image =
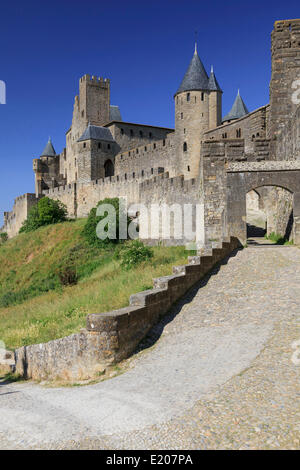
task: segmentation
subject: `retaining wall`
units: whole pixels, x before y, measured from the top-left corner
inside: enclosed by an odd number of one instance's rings
[[[86,328],[73,335],[45,343],[21,347],[15,351],[16,367],[16,372],[25,377],[37,380],[61,379],[70,381],[87,379],[93,377],[106,366],[120,361],[128,357],[132,353],[154,324],[162,318],[174,303],[202,278],[220,261],[238,247],[238,239],[231,238],[212,249],[210,255],[189,257],[189,264],[173,267],[173,275],[162,277],[154,280],[154,288],[131,296],[129,306],[118,310],[105,313],[87,315]]]

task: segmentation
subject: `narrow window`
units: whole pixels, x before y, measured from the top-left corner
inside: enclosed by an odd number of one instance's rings
[[[195,95],[195,104],[197,100],[196,96]]]
[[[102,145],[101,143],[98,143],[98,149],[101,149]]]
[[[141,173],[142,177],[144,176],[144,171],[143,169]]]
[[[201,96],[201,101],[204,101],[204,94],[202,91]]]
[[[136,153],[138,154],[139,153],[139,149],[136,149]]]
[[[127,180],[127,174],[125,172],[125,176],[124,174],[125,177],[125,180]]]
[[[83,143],[83,148],[86,148],[86,143]]]
[[[134,134],[132,129],[130,129],[130,136],[132,137]]]
[[[121,135],[124,135],[124,130],[125,129],[121,128]]]
[[[187,93],[187,101],[190,101],[190,93]]]
[[[150,132],[149,134],[149,138],[152,139],[152,133]]]
[[[183,113],[181,113],[181,119],[183,119]]]
[[[183,147],[183,151],[186,152],[187,150],[187,144],[188,143],[184,142]]]
[[[140,137],[143,137],[143,133],[144,132],[140,131],[139,132]]]
[[[153,174],[153,168],[151,168],[151,174]]]
[[[153,146],[154,149],[156,149],[156,143],[154,143]]]
[[[190,166],[187,167],[188,171],[190,171]]]
[[[135,178],[135,172],[133,172],[132,176],[133,174],[133,178]]]
[[[163,139],[163,146],[165,146],[165,139]]]
[[[109,150],[111,148],[110,144],[108,144],[107,147]]]
[[[145,145],[144,150],[147,151],[147,146],[146,147]]]
[[[186,129],[184,127],[184,135],[186,133]]]

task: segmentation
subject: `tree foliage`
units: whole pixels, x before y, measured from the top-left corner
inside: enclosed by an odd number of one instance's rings
[[[27,219],[23,223],[20,232],[30,232],[35,230],[42,226],[53,224],[67,220],[67,208],[63,203],[59,201],[53,200],[47,197],[43,197],[43,198],[39,200],[37,204],[30,209]]]
[[[106,198],[103,200],[99,201],[96,208],[91,209],[87,221],[83,230],[83,234],[88,243],[95,246],[104,247],[111,244],[116,244],[124,241],[119,239],[120,231],[120,226],[121,216],[126,223],[128,229],[128,226],[131,221],[125,212],[120,207],[119,198]],[[109,236],[109,233],[113,233],[116,235],[114,239],[111,239],[108,237],[102,240],[98,237],[97,232],[97,227],[99,223],[109,216],[107,211],[104,212],[104,215],[97,215],[97,208],[103,204],[112,206],[114,210],[114,214],[109,218],[109,222],[105,226],[105,231]]]

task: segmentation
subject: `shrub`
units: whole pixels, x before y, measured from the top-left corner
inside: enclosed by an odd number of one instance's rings
[[[126,244],[119,250],[117,255],[121,262],[121,267],[127,270],[145,261],[150,260],[153,256],[153,250],[149,247],[145,246],[142,242],[138,240],[133,241]]]
[[[8,236],[6,232],[1,232],[0,235],[0,241],[1,243],[5,243],[8,239]]]
[[[119,239],[119,234],[120,220],[121,216],[126,217],[127,228],[131,221],[126,214],[120,212],[119,202],[119,198],[106,198],[105,200],[99,201],[96,208],[91,209],[85,226],[83,230],[83,235],[89,244],[92,245],[102,247],[112,244],[115,244],[124,241]],[[116,239],[111,239],[108,237],[103,240],[98,237],[96,232],[99,222],[106,218],[108,214],[107,212],[102,216],[97,216],[97,208],[103,204],[109,204],[113,206],[115,210],[116,217],[114,217],[105,225],[105,230],[109,236],[109,232],[116,233]]]
[[[42,226],[53,224],[60,222],[65,221],[67,217],[67,209],[65,205],[59,201],[53,200],[47,197],[43,197],[43,198],[39,200],[37,204],[30,209],[27,219],[23,223],[20,232],[30,232],[35,230]]]
[[[78,279],[76,268],[72,266],[68,266],[58,271],[58,276],[60,281],[63,286],[73,285],[77,283]]]

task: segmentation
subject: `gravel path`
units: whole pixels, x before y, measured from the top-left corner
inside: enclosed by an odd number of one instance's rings
[[[155,328],[144,342],[141,351],[123,365],[128,369],[125,373],[107,381],[83,387],[47,388],[31,383],[0,384],[0,448],[182,449],[223,448],[238,449],[259,448],[300,448],[299,365],[292,361],[293,341],[300,339],[299,323],[300,315],[300,250],[294,247],[253,246],[239,252],[192,292]]]

